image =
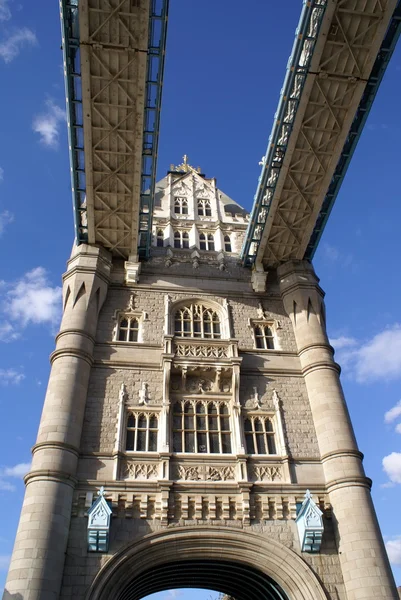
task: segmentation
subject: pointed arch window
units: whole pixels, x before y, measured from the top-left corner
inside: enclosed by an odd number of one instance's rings
[[[174,335],[181,337],[189,337],[198,338],[217,339],[221,339],[221,325],[219,316],[217,312],[200,304],[193,304],[180,308],[176,311],[174,319]]]
[[[189,233],[186,231],[176,231],[174,234],[174,248],[189,248]]]
[[[156,243],[157,247],[163,247],[164,245],[164,232],[162,229],[158,229],[156,235]]]
[[[202,233],[199,236],[200,250],[204,250],[213,251],[215,250],[214,236],[210,233],[206,234]]]
[[[158,418],[156,414],[139,413],[129,412],[127,418],[126,451],[144,451],[157,451],[158,422]]]
[[[212,216],[211,204],[210,200],[206,199],[198,199],[197,206],[198,212],[198,216]]]
[[[175,214],[188,215],[188,202],[187,198],[183,197],[175,197],[174,200],[174,212]]]
[[[266,325],[255,325],[254,330],[255,342],[256,348],[263,349],[274,349],[274,337],[273,332],[270,326]]]
[[[231,253],[232,251],[231,239],[229,235],[225,235],[224,238],[224,246],[225,252]]]
[[[173,409],[173,452],[227,454],[231,453],[231,436],[230,417],[228,405],[224,403],[200,401],[194,402],[183,400],[175,403]]]
[[[139,336],[139,322],[138,318],[124,315],[119,318],[116,340],[120,341],[131,342],[138,342]]]
[[[274,426],[272,418],[266,417],[253,416],[245,419],[244,424],[247,454],[277,454]]]

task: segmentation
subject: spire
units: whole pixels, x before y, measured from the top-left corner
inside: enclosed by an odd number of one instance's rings
[[[183,162],[179,165],[176,166],[173,164],[170,165],[170,171],[177,172],[195,172],[199,174],[201,173],[201,169],[199,166],[196,168],[192,166],[188,163],[188,155],[184,154],[183,158]]]

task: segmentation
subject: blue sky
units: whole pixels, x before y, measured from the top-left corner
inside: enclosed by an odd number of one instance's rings
[[[18,521],[23,494],[22,476],[30,459],[30,448],[34,444],[49,371],[48,356],[53,349],[59,316],[61,275],[73,241],[73,228],[65,120],[58,1],[0,0],[0,73],[2,85],[0,121],[0,408],[2,412],[2,434],[0,438],[0,512],[3,516],[0,538],[0,576],[4,579]],[[328,329],[343,368],[342,380],[368,475],[374,479],[373,496],[397,580],[401,585],[401,521],[398,509],[401,502],[401,321],[399,306],[401,287],[399,274],[401,203],[399,179],[401,120],[397,106],[401,92],[401,46],[397,47],[314,261],[327,297]],[[159,178],[163,177],[171,162],[178,164],[184,153],[208,175],[217,177],[219,188],[250,210],[260,168],[258,163],[265,151],[302,3],[250,0],[246,10],[239,0],[171,1],[159,158]],[[154,599],[215,600],[211,591],[155,594]]]

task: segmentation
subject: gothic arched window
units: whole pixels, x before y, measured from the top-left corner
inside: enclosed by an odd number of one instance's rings
[[[188,213],[188,202],[187,198],[183,197],[175,197],[174,200],[174,213],[177,214],[187,215]]]
[[[174,247],[177,248],[189,248],[189,236],[188,232],[184,231],[176,231],[174,234]]]
[[[158,419],[157,415],[153,414],[137,413],[130,412],[128,415],[127,422],[126,449],[128,451],[157,451]]]
[[[156,237],[157,247],[163,247],[164,245],[164,234],[163,230],[159,229],[157,232]]]
[[[212,309],[199,304],[192,304],[178,309],[177,310],[174,319],[174,335],[181,337],[189,337],[200,338],[217,339],[221,338],[221,328],[219,315]]]
[[[139,328],[139,322],[138,318],[134,317],[122,316],[119,321],[116,339],[119,341],[134,342],[138,342]]]
[[[206,199],[199,199],[197,203],[198,212],[198,216],[211,216],[212,214],[210,201]]]
[[[173,452],[202,453],[222,453],[227,454],[231,453],[231,434],[229,410],[226,403],[209,402],[199,401],[195,403],[183,400],[175,403],[173,409]]]
[[[268,417],[250,417],[244,420],[244,425],[247,453],[250,454],[277,454],[276,449],[275,434],[272,419]]]
[[[274,349],[274,336],[270,326],[266,325],[255,325],[254,330],[256,348],[265,349]]]
[[[214,237],[212,233],[207,234],[201,233],[199,237],[200,250],[205,250],[214,251],[215,247],[214,242]]]
[[[224,246],[225,252],[227,252],[231,253],[232,251],[231,240],[229,235],[225,235],[224,238]]]

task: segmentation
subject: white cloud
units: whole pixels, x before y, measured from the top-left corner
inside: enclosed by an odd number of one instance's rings
[[[58,144],[61,123],[66,120],[66,111],[56,105],[52,99],[48,99],[46,102],[46,111],[36,116],[33,121],[32,126],[33,130],[40,135],[40,142],[50,148],[57,148]]]
[[[61,305],[61,287],[51,287],[46,270],[42,267],[38,267],[26,273],[20,280],[11,285],[6,294],[7,301],[5,311],[12,321],[18,322],[23,327],[30,323],[50,323],[54,325],[59,321]]]
[[[25,380],[25,376],[22,372],[12,368],[7,369],[0,369],[0,384],[7,386],[10,385],[19,385],[24,378]]]
[[[397,433],[401,434],[401,423],[400,423],[396,425],[395,430]]]
[[[9,565],[11,557],[10,555],[0,555],[0,569],[1,571],[5,571],[8,570]]]
[[[323,243],[322,245],[322,249],[326,258],[327,258],[331,261],[335,262],[339,259],[341,255],[339,250],[335,247],[327,243]]]
[[[8,477],[21,478],[30,470],[31,464],[32,463],[20,463],[12,467],[5,467],[4,469],[0,470],[0,475]]]
[[[399,536],[388,540],[385,545],[390,562],[394,565],[401,566],[401,536]]]
[[[388,476],[390,480],[390,482],[395,483],[401,483],[401,453],[393,452],[389,455],[384,457],[382,461],[383,469]]]
[[[10,323],[7,321],[2,321],[4,322],[0,322],[0,341],[5,342],[10,342],[15,340],[19,338],[20,337],[20,333],[16,331],[14,326]]]
[[[0,0],[0,21],[6,21],[10,19],[11,17],[11,11],[8,5],[8,0]]]
[[[0,57],[7,63],[9,63],[18,56],[23,46],[28,45],[32,46],[37,44],[37,39],[35,33],[31,30],[25,27],[23,28],[17,29],[7,38],[0,42]]]
[[[4,170],[1,166],[0,169],[0,182],[4,180]]]
[[[390,381],[401,377],[401,325],[396,323],[366,341],[356,341],[351,343],[353,338],[343,338],[343,342],[341,346],[342,338],[338,338],[340,343],[337,347],[339,351],[336,357],[341,366],[353,377],[360,383],[366,383],[379,380]],[[336,347],[336,339],[330,342]]]
[[[178,589],[172,589],[174,590],[169,590],[167,594],[164,598],[163,600],[173,600],[183,595],[183,594],[182,590]]]
[[[330,344],[334,347],[336,351],[340,350],[344,348],[355,347],[353,346],[357,345],[357,340],[353,338],[345,336],[339,336],[338,338],[330,339]]]
[[[10,478],[15,478],[19,479],[23,478],[25,474],[30,470],[31,464],[29,463],[20,463],[16,465],[11,467],[5,467],[0,469],[0,490],[4,491],[8,491],[12,492],[16,490],[14,485],[7,480]]]
[[[385,413],[384,418],[385,423],[391,423],[401,415],[401,399],[397,404],[388,411]]]
[[[13,214],[6,210],[0,213],[0,238],[2,235],[7,225],[13,222],[14,218]]]

